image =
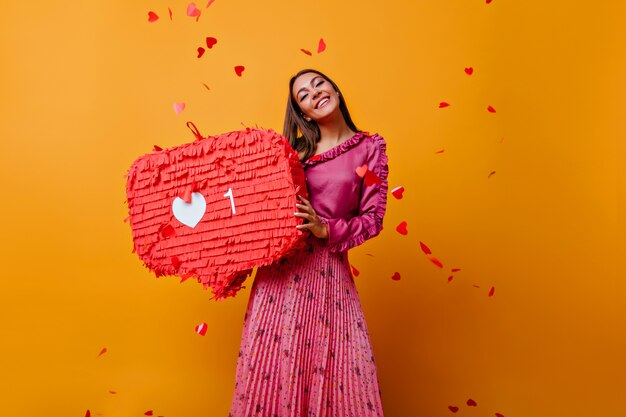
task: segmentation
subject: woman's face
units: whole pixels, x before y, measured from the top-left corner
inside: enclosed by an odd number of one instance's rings
[[[330,82],[323,77],[316,73],[306,73],[301,75],[294,81],[292,93],[294,99],[299,106],[304,117],[308,121],[314,120],[316,122],[323,119],[336,112],[340,112],[339,103],[339,95]]]

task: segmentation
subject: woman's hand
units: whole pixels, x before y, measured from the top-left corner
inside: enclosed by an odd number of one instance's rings
[[[293,214],[297,217],[304,218],[306,222],[295,227],[301,230],[304,229],[308,229],[315,237],[322,238],[327,238],[328,236],[327,226],[323,223],[321,221],[315,212],[309,201],[299,195],[296,196],[301,200],[303,204],[296,204],[296,207],[304,212],[297,212]]]

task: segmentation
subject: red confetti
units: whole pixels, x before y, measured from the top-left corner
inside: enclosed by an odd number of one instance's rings
[[[496,171],[492,171],[488,176],[489,179],[494,173],[495,175]]]
[[[185,108],[185,103],[181,102],[179,103],[174,103],[173,108],[174,106],[174,110],[177,115],[181,113]]]
[[[406,221],[402,221],[396,228],[396,231],[402,235],[407,235],[408,232],[407,227],[407,223]]]
[[[176,270],[178,270],[181,264],[181,262],[177,256],[172,256],[171,259],[172,264]]]
[[[312,56],[312,53],[309,51],[301,48],[300,50],[305,54],[311,56]]]
[[[369,170],[365,173],[364,181],[366,186],[370,186],[376,184],[381,184],[382,180],[373,172]]]
[[[160,233],[163,238],[166,238],[176,236],[176,232],[174,228],[171,224],[167,224],[167,225],[162,228],[164,229],[161,229]]]
[[[207,328],[207,324],[203,322],[195,327],[195,331],[202,336],[203,336],[206,334]]]
[[[446,151],[442,149],[440,150],[435,152],[435,153],[440,154],[444,153]]]
[[[235,66],[234,69],[236,73],[240,78],[245,68],[244,66],[238,65],[240,66]]]
[[[201,58],[203,55],[205,51],[206,50],[202,47],[198,47],[197,49],[198,55],[197,53],[197,58]]]
[[[217,39],[213,37],[206,37],[206,44],[209,49],[210,49],[217,43]]]
[[[488,297],[492,297],[494,295],[495,291],[495,287],[492,286],[490,290],[488,295],[490,296]]]
[[[210,91],[210,89],[207,84],[203,83],[202,83],[205,87],[206,89]]]
[[[404,190],[404,188],[403,186],[399,186],[391,190],[392,195],[397,199],[402,199]]]
[[[117,392],[112,390],[107,391],[111,394],[117,394]]]
[[[468,68],[464,68],[465,73],[468,75],[472,75],[473,73],[473,68],[471,67],[466,67]]]
[[[320,38],[318,45],[317,53],[321,53],[322,52],[326,49],[326,45],[323,39],[324,38]]]
[[[200,9],[197,8],[195,4],[196,3],[191,2],[187,7],[187,15],[191,17],[199,17],[201,13]]]
[[[205,8],[208,8],[214,1],[215,0],[209,0]]]
[[[124,222],[128,222],[128,221],[130,217],[131,216],[127,216],[123,221]]]
[[[89,417],[91,416],[89,408],[87,411],[86,409],[85,417]]]
[[[470,406],[477,406],[477,403],[472,399],[468,399],[467,401],[467,405]]]
[[[420,240],[420,246],[423,252],[427,255],[431,254],[432,253],[428,246],[422,242]]]
[[[440,102],[439,104],[439,108],[444,108],[449,106],[449,103],[445,102]]]
[[[455,406],[448,406],[449,410],[454,413],[458,412],[459,408]]]
[[[99,357],[103,355],[103,354],[107,352],[107,348],[105,346],[104,349],[103,347],[97,357]]]
[[[168,7],[169,15],[171,21],[172,19],[172,12],[171,8]]]
[[[458,272],[462,270],[459,268],[453,268],[452,267],[451,272]]]
[[[184,192],[180,195],[179,196],[182,200],[189,204],[190,204],[192,200],[191,196],[192,192],[192,187],[193,186],[189,185],[182,191]]]
[[[163,150],[160,146],[156,145],[153,145],[153,150],[156,151],[161,151]]]
[[[429,256],[430,261],[434,263],[434,264],[440,268],[443,268],[443,264],[436,258],[432,256]]]
[[[480,286],[475,284],[473,284],[473,287],[478,288],[480,288]]]
[[[495,415],[497,417],[505,417],[503,414],[496,412]]]
[[[489,106],[488,105],[487,110],[492,113],[496,113],[496,110],[491,106]]]
[[[453,275],[450,275],[447,280],[449,282],[451,282],[453,279],[454,278]]]
[[[368,168],[367,164],[365,164],[361,166],[356,168],[356,172],[359,177],[363,177],[367,172],[367,168]]]
[[[392,280],[399,281],[401,277],[399,273],[397,272],[395,272],[392,277]]]
[[[151,11],[149,12],[148,13],[148,21],[151,23],[156,22],[159,18],[157,14]]]
[[[350,265],[351,267],[352,272],[353,276],[357,276],[361,273],[352,265]]]
[[[490,4],[492,1],[493,0],[486,0],[486,4]]]

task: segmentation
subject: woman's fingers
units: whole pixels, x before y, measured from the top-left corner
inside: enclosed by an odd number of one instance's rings
[[[305,218],[312,221],[314,220],[314,218],[311,214],[305,213],[295,213],[293,214],[297,217],[300,217]]]

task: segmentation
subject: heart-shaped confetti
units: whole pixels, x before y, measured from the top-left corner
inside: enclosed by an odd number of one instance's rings
[[[144,415],[148,416],[152,416],[153,414],[153,410],[149,410],[145,412]]]
[[[487,108],[488,111],[492,113],[496,113],[495,107],[494,109],[493,107],[489,105]]]
[[[489,292],[488,296],[491,297],[494,295],[495,291],[495,287],[492,286]]]
[[[178,197],[175,198],[172,204],[172,209],[174,216],[178,221],[187,226],[193,228],[200,222],[206,211],[206,201],[203,195],[197,192],[193,192],[191,195],[191,203],[186,203],[182,198]]]
[[[433,263],[440,268],[443,268],[443,264],[436,258],[432,256],[429,256],[429,260]]]
[[[373,172],[369,170],[365,173],[364,180],[364,182],[366,186],[370,186],[376,184],[381,184],[382,180]]]
[[[172,256],[171,259],[172,264],[176,270],[178,270],[181,264],[181,262],[177,256]]]
[[[406,221],[402,221],[396,228],[396,231],[401,234],[403,235],[407,235],[408,232],[407,227],[407,223]]]
[[[493,0],[486,0],[486,4],[490,4],[492,1]]]
[[[496,412],[495,415],[497,417],[505,417],[503,414]]]
[[[209,49],[210,49],[217,43],[217,39],[213,37],[206,37],[206,44]]]
[[[148,13],[148,21],[151,23],[156,22],[159,18],[159,17],[155,12],[151,11],[149,12]]]
[[[207,328],[207,324],[203,322],[195,327],[195,331],[202,336],[203,336],[206,334]]]
[[[392,276],[392,280],[397,281],[401,279],[401,277],[399,273],[400,272],[395,272]]]
[[[465,73],[468,75],[472,75],[473,73],[473,68],[471,67],[466,67],[468,68],[464,68]]]
[[[477,403],[472,399],[468,399],[466,403],[469,406],[477,406]]]
[[[91,415],[89,408],[87,411],[86,409],[85,417],[90,417]]]
[[[422,242],[420,240],[420,246],[422,250],[426,255],[430,255],[432,253],[428,246]]]
[[[177,115],[181,113],[185,108],[185,103],[183,102],[179,102],[181,103],[174,103],[173,108],[174,106],[174,110]]]
[[[448,406],[448,408],[451,412],[455,413],[458,412],[459,408],[456,406]]]
[[[163,150],[160,146],[156,145],[153,145],[153,150],[156,151],[161,151]]]
[[[450,104],[446,102],[440,102],[439,104],[439,108],[444,108],[449,106]]]
[[[166,224],[160,231],[160,235],[164,238],[172,237],[176,236],[176,232],[174,228],[171,224]]]
[[[450,275],[447,279],[448,282],[451,282],[453,279],[454,278],[453,275]]]
[[[197,6],[192,1],[187,7],[187,16],[194,17],[199,17],[201,13],[201,10],[197,8]]]
[[[304,49],[300,49],[303,53],[307,55],[312,56],[312,53],[309,51]]]
[[[361,166],[356,168],[356,172],[359,177],[364,177],[368,169],[368,168],[367,164],[365,164]]]
[[[399,186],[391,190],[392,195],[397,199],[402,199],[404,190],[404,188],[403,186]]]
[[[320,38],[318,45],[317,53],[321,53],[322,52],[326,49],[326,45],[323,39],[324,38]]]
[[[208,8],[214,1],[215,0],[209,0],[205,8]]]
[[[352,265],[350,265],[351,267],[352,272],[353,276],[357,276],[361,273]]]
[[[198,47],[197,50],[197,58],[201,58],[205,52],[205,49],[202,47]]]
[[[245,69],[245,67],[240,65],[239,66],[235,66],[234,69],[236,73],[240,78],[242,74]]]

